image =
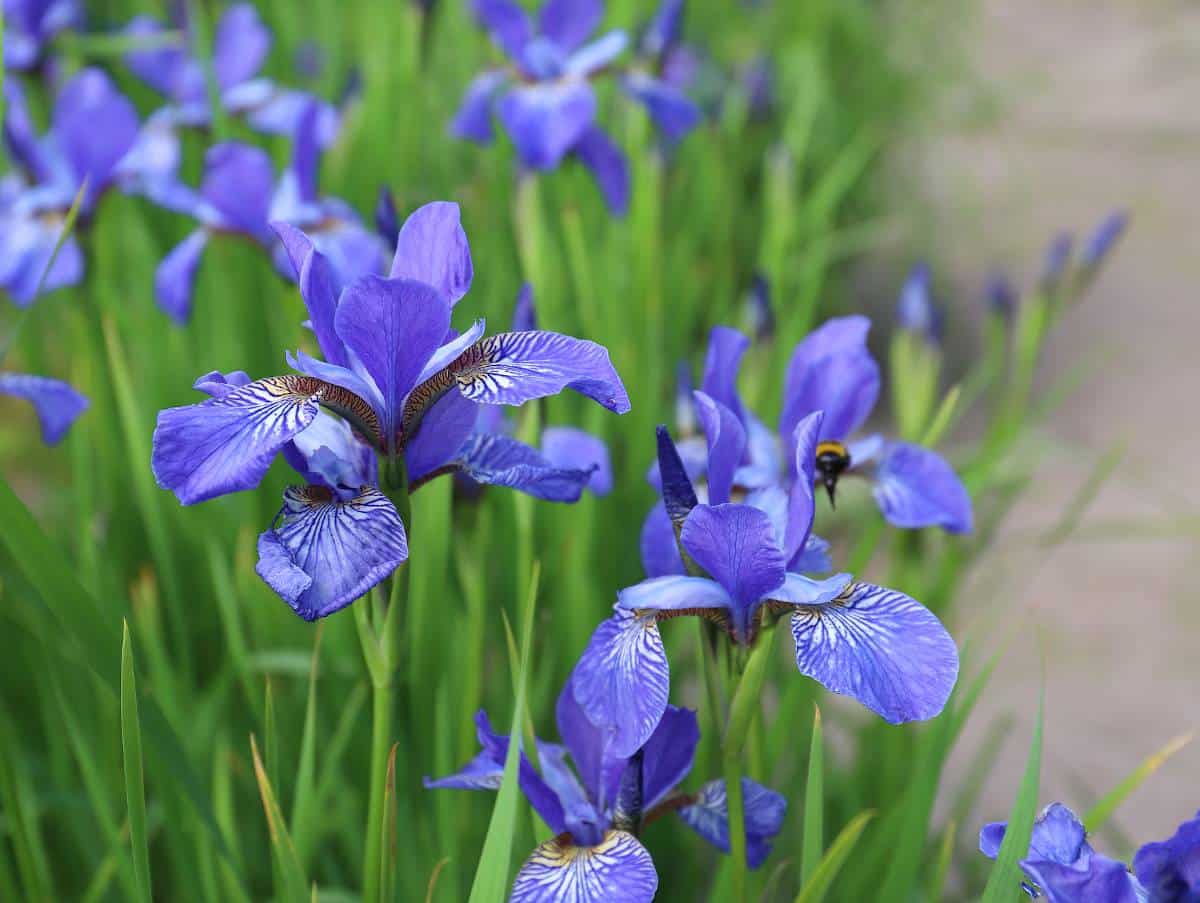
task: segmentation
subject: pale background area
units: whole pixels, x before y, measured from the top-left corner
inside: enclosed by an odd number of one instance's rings
[[[915,156],[932,214],[935,267],[963,290],[952,302],[961,310],[978,303],[978,281],[991,264],[1003,264],[1026,285],[1035,276],[1046,240],[1061,227],[1083,233],[1115,206],[1133,213],[1133,226],[1086,302],[1063,321],[1052,339],[1045,381],[1092,361],[1091,377],[1049,426],[1051,442],[1032,492],[1010,520],[1000,550],[1004,570],[984,567],[975,578],[978,591],[963,603],[960,629],[984,615],[1004,629],[1023,616],[1026,626],[998,670],[955,759],[957,776],[995,717],[1012,712],[1017,720],[983,792],[984,820],[1004,819],[1019,781],[1037,708],[1040,639],[1046,663],[1046,726],[1042,803],[1060,800],[1081,811],[1171,737],[1200,726],[1200,281],[1200,3],[1117,0],[984,0],[965,37],[978,82],[968,88],[977,101],[950,111],[947,124]],[[1164,838],[1200,808],[1200,739],[1173,759],[1119,810],[1116,822],[1134,843]],[[1077,538],[1047,554],[1037,541],[1104,451],[1121,440],[1128,446],[1124,463],[1087,514]],[[1100,838],[1097,844],[1115,856],[1129,853]]]

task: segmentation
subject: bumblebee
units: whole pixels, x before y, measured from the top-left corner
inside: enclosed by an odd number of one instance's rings
[[[844,443],[833,441],[822,441],[817,444],[815,452],[815,466],[816,474],[826,490],[832,507],[836,507],[835,500],[835,493],[838,479],[851,465],[851,459],[848,449]]]

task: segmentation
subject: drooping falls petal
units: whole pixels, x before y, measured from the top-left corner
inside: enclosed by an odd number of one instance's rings
[[[497,112],[516,148],[522,163],[533,170],[555,169],[595,120],[597,101],[591,85],[581,80],[565,80],[557,82],[523,84],[509,89],[497,103]]]
[[[602,439],[573,427],[549,427],[542,431],[541,454],[554,466],[561,469],[579,469],[592,471],[586,487],[597,496],[607,495],[613,489],[613,475],[607,447]]]
[[[748,778],[742,777],[744,824],[747,847],[746,852],[749,868],[756,869],[764,862],[771,850],[772,839],[781,831],[788,803],[784,797]],[[727,794],[725,780],[714,780],[705,785],[696,796],[695,802],[678,810],[680,817],[703,838],[726,854],[730,853]]]
[[[43,441],[50,445],[56,444],[64,437],[72,424],[89,406],[88,399],[68,384],[59,380],[33,375],[6,372],[0,374],[0,393],[27,400],[33,405],[40,424]]]
[[[584,131],[572,147],[573,152],[594,177],[610,212],[615,216],[622,217],[628,212],[630,189],[629,163],[623,151],[603,130],[596,126],[591,126]]]
[[[410,483],[415,484],[438,469],[449,464],[475,428],[479,417],[479,406],[455,391],[442,396],[430,409],[423,419],[416,433],[405,445],[405,455]]]
[[[972,503],[968,492],[951,466],[937,453],[910,443],[892,442],[887,445],[875,475],[874,496],[886,520],[895,526],[909,528],[939,526],[952,533],[969,533],[973,525]]]
[[[556,394],[569,387],[619,414],[630,410],[628,396],[605,348],[593,342],[546,331],[523,331],[502,333],[482,339],[469,347],[441,370],[416,386],[405,401],[402,421],[405,436],[411,435],[430,406],[445,392],[455,388],[472,401],[482,404],[520,405],[528,401]]]
[[[196,229],[165,256],[156,269],[154,279],[155,298],[159,306],[177,325],[185,325],[190,320],[197,269],[210,235],[206,229]]]
[[[1072,867],[1049,861],[1043,862],[1021,861],[1021,867],[1039,889],[1047,903],[1073,903],[1077,901],[1102,901],[1106,903],[1144,903],[1148,901],[1187,901],[1197,899],[1194,893],[1185,896],[1169,893],[1165,895],[1146,894],[1130,874],[1125,864],[1098,853],[1093,853],[1084,868]]]
[[[654,618],[618,608],[613,616],[598,626],[572,674],[571,685],[576,700],[594,725],[613,730],[612,751],[614,755],[628,757],[638,750],[653,733],[666,709],[669,690],[669,671],[664,647]]]
[[[449,466],[478,483],[510,487],[547,501],[576,502],[591,478],[595,468],[558,468],[534,449],[503,434],[481,434],[469,437],[456,453]]]
[[[622,85],[626,92],[643,105],[653,122],[669,143],[677,142],[687,135],[701,120],[700,108],[682,91],[666,82],[643,73],[635,72],[622,78]]]
[[[257,573],[301,616],[310,621],[334,613],[364,595],[408,558],[408,548],[403,524],[392,502],[377,489],[364,486],[356,497],[343,501],[325,486],[291,487],[285,491],[279,525],[259,535]]]
[[[955,643],[934,613],[901,592],[865,583],[856,583],[828,603],[798,605],[791,619],[798,669],[833,692],[850,695],[891,723],[929,719],[941,712],[956,681],[959,664]]]
[[[663,502],[658,502],[651,510],[643,524],[640,536],[640,549],[643,568],[649,578],[673,575],[686,575],[686,569],[680,555],[674,528]]]
[[[172,490],[183,504],[192,504],[224,494],[254,487],[260,482],[280,449],[311,423],[318,411],[320,394],[327,385],[309,377],[283,376],[259,380],[222,396],[197,404],[167,409],[159,413],[153,439],[152,468],[159,486]]]
[[[508,74],[501,70],[488,70],[477,75],[469,84],[449,127],[450,133],[456,137],[476,142],[480,144],[488,144],[493,140],[492,107],[495,95],[499,89],[507,80]]]
[[[385,439],[390,439],[395,432],[405,398],[413,387],[426,363],[440,346],[449,328],[450,313],[448,300],[432,286],[409,279],[385,279],[371,274],[355,280],[343,291],[334,318],[337,333],[347,347],[356,354],[378,389],[383,403],[381,417]]]
[[[610,829],[599,844],[592,846],[575,846],[568,835],[549,840],[539,845],[517,873],[509,903],[648,903],[653,900],[658,886],[658,879],[650,854],[631,833]]]
[[[431,202],[417,209],[407,219],[400,230],[390,274],[392,278],[412,279],[432,286],[443,294],[451,307],[467,293],[474,275],[468,240],[461,224],[458,204],[450,202]]]
[[[1150,894],[1150,900],[1193,899],[1200,894],[1200,813],[1195,817],[1180,824],[1174,834],[1166,840],[1147,843],[1138,850],[1133,859],[1133,867],[1138,879]],[[1184,896],[1185,891],[1193,896]]]

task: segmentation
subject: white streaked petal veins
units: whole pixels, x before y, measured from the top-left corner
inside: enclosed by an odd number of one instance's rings
[[[619,608],[596,629],[571,678],[575,699],[593,724],[613,731],[612,755],[628,757],[636,752],[654,732],[666,709],[669,692],[669,668],[662,639],[653,616],[640,615]]]
[[[330,614],[350,604],[392,573],[409,556],[404,526],[392,502],[377,489],[364,486],[356,497],[343,501],[323,486],[291,487],[285,491],[281,524],[259,536],[257,573],[300,615],[310,621]]]
[[[172,490],[183,504],[192,504],[227,493],[256,487],[283,446],[311,423],[317,414],[319,398],[328,386],[310,377],[286,376],[258,380],[223,396],[197,404],[160,411],[153,439],[152,467],[159,486]]]
[[[650,903],[658,887],[658,879],[650,854],[633,835],[623,831],[609,830],[597,846],[581,847],[573,845],[568,835],[541,843],[522,866],[514,883],[510,903]]]
[[[865,583],[850,584],[842,594],[826,604],[798,605],[791,619],[798,669],[834,692],[850,695],[891,723],[930,719],[941,712],[957,679],[959,660],[954,641],[934,614],[913,599],[897,591]]]

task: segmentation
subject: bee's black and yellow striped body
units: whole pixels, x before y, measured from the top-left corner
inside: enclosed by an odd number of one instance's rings
[[[815,468],[817,477],[825,487],[830,500],[831,506],[835,505],[835,492],[838,479],[851,465],[851,458],[847,446],[841,442],[833,441],[822,441],[817,444],[815,452]]]

